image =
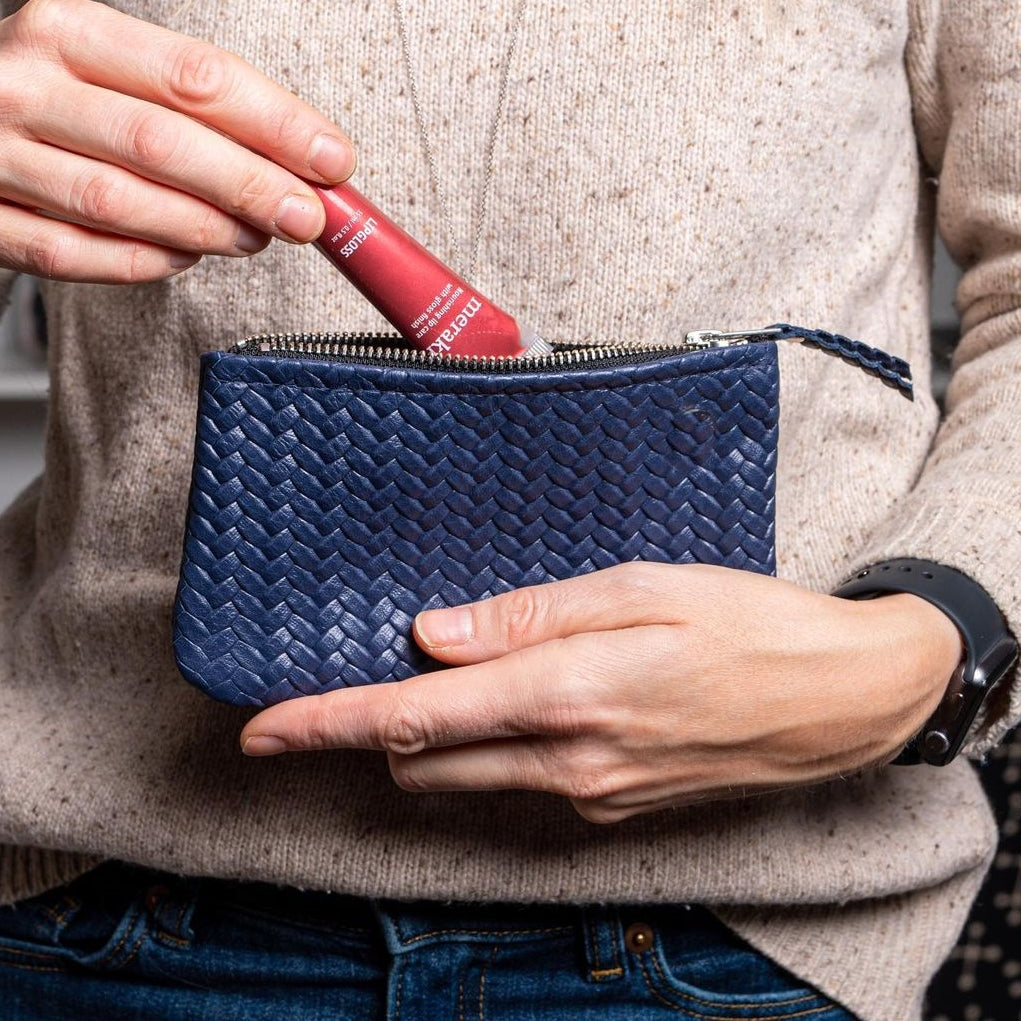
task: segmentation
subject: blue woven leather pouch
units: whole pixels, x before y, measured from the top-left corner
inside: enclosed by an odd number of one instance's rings
[[[345,352],[330,357],[337,345],[309,341],[296,353],[265,352],[209,353],[202,360],[195,459],[174,625],[174,647],[182,675],[215,699],[254,707],[345,686],[401,679],[439,666],[418,649],[411,636],[412,619],[423,608],[452,605],[633,560],[700,562],[774,573],[774,493],[779,405],[776,344],[744,343],[701,350],[572,351],[528,363],[435,363]],[[796,331],[797,337],[840,355],[903,388],[909,376],[903,363],[851,341],[812,331]]]

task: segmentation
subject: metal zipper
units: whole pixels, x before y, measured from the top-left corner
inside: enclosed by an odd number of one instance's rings
[[[602,368],[618,365],[636,365],[668,355],[719,349],[768,341],[786,341],[801,343],[847,361],[913,400],[913,388],[910,366],[904,360],[840,335],[781,323],[766,328],[727,332],[709,329],[688,332],[680,343],[643,344],[639,342],[552,344],[553,354],[528,356],[467,356],[434,354],[417,349],[398,334],[311,333],[254,335],[234,345],[231,353],[359,363],[379,366],[416,367],[442,371],[495,373],[550,372],[588,364]]]
[[[634,342],[565,344],[553,343],[553,354],[538,356],[496,356],[438,355],[414,347],[398,334],[380,333],[293,333],[253,335],[238,342],[231,349],[232,353],[254,356],[268,356],[387,365],[413,366],[456,371],[536,371],[561,369],[591,363],[636,363],[673,353],[683,353],[730,347],[779,338],[782,332],[778,327],[764,329],[730,332],[714,330],[690,331],[680,343],[649,344]]]

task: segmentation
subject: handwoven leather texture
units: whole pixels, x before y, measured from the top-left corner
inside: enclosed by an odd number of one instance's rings
[[[780,336],[785,339],[797,339],[807,346],[817,348],[857,366],[867,373],[878,378],[887,385],[897,390],[910,400],[914,399],[912,375],[909,363],[884,351],[839,334],[817,329],[809,329],[784,323],[776,323],[774,327],[780,330]]]
[[[175,617],[175,651],[183,675],[215,699],[258,706],[345,686],[401,679],[439,666],[414,646],[412,619],[423,608],[461,604],[525,585],[569,577],[628,561],[703,562],[774,573],[774,484],[777,449],[778,373],[775,344],[758,345],[659,357],[641,364],[590,364],[558,371],[464,372],[216,353],[203,356],[194,472]]]

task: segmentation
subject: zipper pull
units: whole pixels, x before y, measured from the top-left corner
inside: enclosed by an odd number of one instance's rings
[[[857,366],[866,372],[879,378],[887,385],[896,389],[909,400],[913,400],[913,386],[910,367],[906,361],[860,342],[827,331],[807,329],[783,323],[779,323],[763,329],[726,332],[715,330],[697,330],[686,333],[682,351],[698,351],[736,346],[763,340],[789,340],[820,349]]]
[[[781,327],[771,327],[762,329],[727,332],[712,329],[691,331],[685,334],[684,347],[689,350],[706,350],[716,348],[725,348],[779,337],[782,332]]]

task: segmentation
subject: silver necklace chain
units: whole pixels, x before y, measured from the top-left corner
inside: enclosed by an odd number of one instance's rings
[[[446,189],[443,185],[421,102],[417,76],[414,69],[406,11],[405,0],[395,0],[401,46],[413,108],[432,188],[444,219],[451,251],[458,269],[466,279],[471,280],[475,273],[480,252],[495,164],[496,145],[505,110],[510,74],[526,6],[527,0],[516,0],[508,45],[503,61],[495,111],[490,123],[484,156],[482,189],[474,211],[475,229],[468,262],[465,266],[455,231]]]

